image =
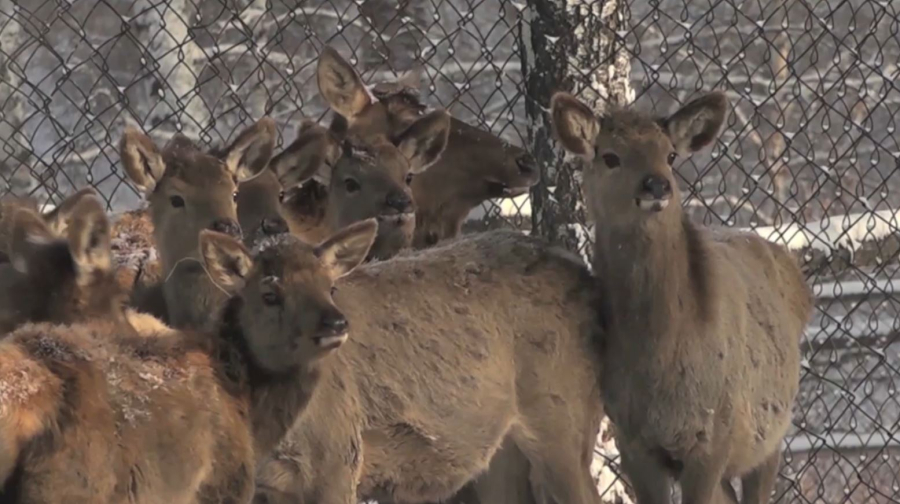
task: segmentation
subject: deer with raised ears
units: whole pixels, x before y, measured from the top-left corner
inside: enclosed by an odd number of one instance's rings
[[[367,263],[336,284],[335,302],[353,326],[353,336],[341,350],[323,360],[319,389],[286,437],[258,469],[256,502],[342,504],[372,499],[382,502],[437,502],[450,497],[486,469],[496,451],[506,439],[528,458],[533,482],[557,503],[599,503],[589,468],[602,414],[599,389],[599,349],[601,335],[597,326],[593,279],[580,258],[520,232],[499,231],[462,237],[422,251],[403,253],[391,260]]]
[[[252,254],[234,237],[204,229],[199,239],[202,259],[213,280],[232,296],[224,306],[216,332],[211,336],[167,330],[150,338],[133,335],[130,326],[102,316],[85,323],[68,325],[34,324],[23,326],[0,342],[0,501],[15,503],[47,502],[138,503],[180,502],[251,502],[256,461],[270,450],[305,407],[321,376],[321,363],[348,339],[349,324],[331,300],[330,288],[335,279],[352,271],[364,258],[378,228],[374,221],[365,221],[346,228],[315,247],[289,237],[264,243]]]
[[[237,220],[236,201],[239,183],[264,169],[271,157],[275,141],[275,124],[270,118],[263,118],[243,132],[229,145],[213,154],[203,152],[192,142],[182,135],[176,134],[161,151],[150,138],[130,127],[126,130],[120,145],[121,156],[127,175],[144,194],[149,204],[156,245],[159,252],[163,284],[148,290],[162,289],[167,321],[175,327],[201,327],[224,299],[224,293],[209,281],[199,262],[198,236],[201,230],[209,229],[241,238],[241,230]],[[149,304],[156,296],[137,291],[135,304],[140,308],[145,299]]]
[[[81,191],[66,199],[51,215],[42,215],[32,208],[20,208],[10,218],[9,254],[10,262],[0,266],[0,334],[6,333],[26,322],[72,323],[117,313],[126,298],[117,283],[110,255],[110,227],[102,205],[92,191]]]
[[[459,235],[464,220],[471,210],[491,198],[515,197],[524,193],[539,180],[540,174],[536,159],[523,149],[513,146],[492,134],[451,117],[450,129],[444,152],[428,169],[414,174],[411,183],[416,219],[413,247],[422,248]],[[414,70],[395,82],[383,82],[368,88],[354,68],[333,48],[326,46],[320,54],[317,71],[319,91],[335,112],[331,128],[337,134],[349,133],[363,138],[386,136],[394,140],[426,113],[426,107],[419,101],[418,90],[420,83],[419,73]]]
[[[450,128],[450,117],[446,112],[438,110],[418,117],[401,132],[392,136],[385,134],[358,134],[354,128],[336,135],[314,125],[305,126],[294,143],[269,164],[283,178],[293,173],[294,181],[312,177],[302,187],[288,191],[282,205],[282,212],[293,232],[310,238],[326,234],[356,221],[373,217],[379,220],[379,235],[370,253],[372,258],[387,259],[410,245],[415,225],[415,203],[410,185],[415,175],[422,172],[438,160],[445,148]],[[326,63],[319,59],[319,88],[326,100],[334,98],[335,77],[329,74]],[[316,152],[318,169],[309,172],[308,152]],[[343,109],[340,101],[331,105]],[[295,161],[299,159],[305,162],[300,167]]]
[[[313,177],[322,172],[326,176],[342,154],[341,142],[325,128],[308,119],[301,124],[296,140],[269,161],[267,169],[241,184],[237,201],[239,223],[245,232],[245,243],[251,244],[264,237],[289,232],[309,242],[316,243],[328,236],[329,232],[325,219],[327,207],[327,193],[317,190],[322,187],[320,183],[312,183]]]
[[[25,208],[34,212],[39,212],[39,202],[32,197],[12,197],[7,199],[0,200],[0,263],[9,262],[8,250],[10,233],[13,220],[12,216],[19,209]],[[97,197],[96,191],[92,188],[84,188],[68,196],[58,205],[50,211],[40,214],[42,218],[49,226],[51,231],[57,234],[64,234],[66,226],[72,210],[83,197]]]
[[[572,96],[560,92],[552,98],[552,121],[562,146],[585,161],[584,192],[589,213],[596,226],[594,268],[598,281],[607,336],[601,384],[606,410],[615,425],[624,470],[635,490],[638,504],[669,503],[671,476],[680,482],[684,503],[704,504],[737,498],[728,480],[741,477],[744,504],[765,504],[773,489],[779,462],[779,445],[790,424],[792,405],[798,389],[800,339],[811,312],[811,293],[794,258],[786,250],[752,233],[700,227],[686,219],[672,169],[676,158],[703,149],[715,140],[727,114],[727,100],[722,92],[712,92],[694,100],[666,118],[654,118],[631,109],[614,109],[599,117]]]

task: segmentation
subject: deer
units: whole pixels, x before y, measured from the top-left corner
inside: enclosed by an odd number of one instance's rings
[[[378,223],[371,219],[343,229],[316,246],[297,241],[271,242],[250,252],[236,237],[208,229],[200,232],[199,245],[205,270],[228,295],[213,333],[165,329],[153,335],[141,334],[123,317],[121,304],[108,304],[109,311],[75,324],[26,323],[0,341],[0,500],[7,502],[92,502],[96,503],[217,502],[250,502],[253,496],[255,464],[272,448],[305,407],[321,376],[321,362],[347,342],[350,325],[331,299],[331,284],[361,263],[375,237]],[[32,219],[23,242],[36,247],[53,246],[39,220]],[[106,216],[94,214],[85,236],[101,236]]]
[[[414,232],[411,245],[420,248],[457,236],[466,217],[471,210],[492,198],[508,198],[520,196],[536,183],[540,175],[534,156],[494,135],[451,116],[447,146],[439,158],[425,170],[414,174],[411,181],[412,199],[416,203]],[[333,231],[325,217],[329,199],[329,175],[315,170],[303,179],[263,170],[258,177],[242,183],[239,192],[238,217],[243,229],[261,230],[283,225],[276,217],[285,219],[292,233],[313,240],[319,239]],[[355,70],[332,48],[326,47],[319,59],[320,72],[333,75],[320,81],[329,88],[320,90],[325,97],[343,94],[365,94],[373,107],[353,113],[340,106],[352,121],[356,130],[364,130],[366,136],[374,134],[395,138],[426,112],[419,99],[420,73],[414,70],[396,81],[386,81],[367,88]],[[347,118],[335,112],[329,127],[335,147],[319,154],[327,157],[323,161],[340,152],[341,140],[349,128]],[[142,211],[127,216],[113,226],[149,228],[149,220]],[[343,91],[333,92],[334,76],[350,79],[352,84]],[[361,184],[360,192],[382,191],[369,184]],[[256,194],[267,194],[269,203],[258,205]],[[262,224],[262,214],[277,220]],[[398,250],[375,254],[381,257],[390,256]],[[309,121],[305,121],[298,132],[300,136]],[[365,117],[378,117],[380,121],[367,121]],[[257,239],[254,232],[246,240]],[[406,184],[405,176],[399,183]]]
[[[528,458],[532,481],[555,502],[596,503],[600,501],[589,470],[602,413],[599,384],[602,331],[597,325],[594,281],[581,257],[516,231],[500,230],[459,237],[420,251],[406,251],[390,260],[365,263],[335,284],[334,299],[354,328],[351,342],[323,361],[320,388],[282,441],[258,467],[256,503],[318,502],[322,504],[346,503],[372,499],[382,502],[436,502],[450,497],[485,470],[500,445],[507,439]]]
[[[339,138],[326,128],[310,121],[303,122],[294,142],[270,160],[266,172],[245,183],[238,197],[238,215],[241,222],[259,229],[264,227],[264,221],[274,215],[284,217],[291,233],[313,243],[349,224],[368,218],[376,218],[379,222],[379,234],[370,252],[370,258],[388,259],[410,245],[415,224],[414,203],[409,183],[414,174],[425,170],[440,157],[445,147],[449,131],[449,115],[442,111],[436,111],[420,117],[406,131],[392,139],[385,136],[357,137],[349,134]]]
[[[200,328],[225,298],[224,292],[209,280],[200,263],[198,238],[201,230],[210,229],[241,238],[241,229],[237,221],[236,200],[240,183],[254,176],[266,167],[273,152],[275,140],[275,123],[266,116],[245,130],[229,145],[219,150],[215,155],[204,152],[184,135],[176,134],[163,149],[159,149],[151,138],[132,127],[127,127],[120,142],[120,154],[126,174],[147,200],[153,226],[154,238],[159,255],[161,282],[145,282],[143,287],[136,285],[131,304],[160,317],[175,328]]]
[[[694,99],[669,116],[657,118],[630,108],[614,108],[599,116],[568,93],[558,92],[551,99],[551,117],[556,137],[565,149],[583,160],[585,204],[596,227],[593,265],[599,292],[599,310],[606,330],[601,388],[607,414],[614,425],[624,471],[633,486],[639,504],[669,503],[672,478],[680,484],[684,503],[738,502],[730,479],[741,478],[744,504],[768,502],[779,466],[779,444],[788,430],[799,380],[801,336],[811,314],[812,296],[795,258],[782,247],[749,232],[701,226],[690,221],[682,210],[680,193],[672,172],[676,159],[707,148],[717,137],[727,115],[728,101],[722,91],[713,91]]]
[[[13,215],[20,209],[26,209],[38,213],[40,204],[36,198],[32,197],[11,196],[0,201],[0,263],[9,262],[8,250],[13,219]],[[65,198],[52,210],[42,213],[42,218],[50,227],[52,231],[58,234],[64,233],[72,208],[76,206],[83,197],[98,197],[95,189],[88,187],[75,192]]]
[[[0,336],[27,322],[48,322],[56,324],[71,324],[110,314],[116,314],[125,302],[128,286],[123,283],[119,274],[122,268],[116,268],[112,260],[110,225],[103,206],[93,189],[85,189],[69,195],[53,212],[41,214],[36,205],[20,209],[14,216],[8,215],[10,263],[0,264]],[[126,306],[123,317],[140,333],[151,334],[165,330],[164,324],[154,318]]]
[[[449,134],[444,151],[427,170],[413,172],[409,182],[415,207],[415,231],[411,246],[422,248],[459,235],[464,221],[472,209],[492,198],[510,198],[522,195],[539,180],[540,172],[534,157],[523,149],[514,146],[494,135],[451,116]],[[386,136],[395,140],[427,113],[419,98],[420,73],[417,68],[394,82],[382,82],[368,88],[357,71],[332,47],[326,45],[320,54],[317,66],[317,83],[320,93],[335,113],[329,128],[338,136],[350,134],[363,138]],[[366,188],[365,181],[361,181],[362,191]]]
[[[117,280],[111,266],[109,243],[109,228],[102,205],[92,189],[72,194],[51,213],[41,215],[36,206],[21,207],[9,215],[8,228],[8,249],[10,261],[0,266],[0,334],[5,334],[26,322],[51,322],[57,324],[69,324],[112,312],[115,305],[123,301],[116,287]]]

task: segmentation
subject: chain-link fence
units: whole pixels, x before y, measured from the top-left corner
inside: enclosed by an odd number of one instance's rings
[[[568,89],[600,111],[609,103],[636,102],[638,107],[664,114],[704,89],[725,89],[733,106],[724,133],[710,153],[697,155],[677,166],[692,218],[705,223],[750,228],[797,251],[817,295],[818,308],[803,340],[804,360],[794,425],[787,439],[775,502],[856,503],[900,502],[900,304],[893,293],[899,264],[897,211],[900,207],[900,147],[896,131],[900,100],[900,6],[890,0],[521,0],[330,0],[323,2],[287,2],[275,0],[65,0],[49,1],[0,0],[0,193],[32,194],[51,204],[80,187],[94,185],[113,211],[132,208],[139,204],[139,194],[125,182],[116,147],[125,122],[136,123],[159,139],[179,130],[207,145],[225,141],[265,113],[277,120],[283,144],[293,138],[302,118],[322,119],[327,109],[317,93],[314,75],[317,55],[325,43],[336,47],[371,82],[386,81],[417,65],[423,69],[423,100],[532,151],[542,163],[542,179],[529,196],[491,202],[473,212],[467,230],[511,223],[589,253],[589,233],[582,209],[578,174],[550,138],[546,117],[550,93]],[[611,443],[603,445],[601,490],[607,501],[625,500]]]

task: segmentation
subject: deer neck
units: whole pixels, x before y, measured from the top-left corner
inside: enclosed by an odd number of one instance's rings
[[[594,267],[602,293],[603,305],[601,311],[613,344],[646,346],[647,339],[654,340],[658,344],[678,333],[678,327],[685,321],[702,315],[706,292],[704,276],[699,269],[701,244],[697,231],[685,217],[676,201],[671,201],[674,208],[662,215],[651,216],[638,225],[624,225],[598,226],[595,242]]]
[[[232,298],[227,303],[222,312],[219,334],[222,344],[219,350],[219,359],[230,382],[243,389],[243,395],[249,399],[249,411],[255,452],[260,458],[270,452],[284,436],[307,406],[323,375],[323,358],[283,373],[274,374],[260,367],[251,355],[239,322],[240,298]]]

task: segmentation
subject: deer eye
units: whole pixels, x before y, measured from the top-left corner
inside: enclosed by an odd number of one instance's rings
[[[668,155],[667,161],[670,167],[673,165],[677,157],[677,153],[673,152]]]
[[[233,195],[233,200],[236,201],[238,197],[238,191],[234,191],[232,197]]]
[[[285,191],[283,190],[281,191],[280,192],[278,197],[279,201],[280,202],[284,202],[285,196]]]
[[[406,176],[405,181],[406,185],[410,186],[413,179],[413,175],[412,173],[408,173]]]
[[[282,300],[280,295],[274,291],[270,291],[262,294],[262,299],[265,305],[270,306],[276,306],[280,305]]]
[[[620,166],[620,158],[616,154],[608,153],[601,156],[604,162],[608,168],[612,169],[616,168]]]
[[[175,208],[180,208],[184,207],[185,203],[184,199],[180,196],[175,195],[177,196],[172,196],[170,197],[170,201],[171,205]]]
[[[355,179],[351,178],[346,178],[344,182],[347,193],[353,193],[359,191],[361,187],[359,183]]]
[[[333,286],[332,286],[330,290],[331,297],[335,295],[337,291],[337,287]]]

